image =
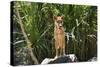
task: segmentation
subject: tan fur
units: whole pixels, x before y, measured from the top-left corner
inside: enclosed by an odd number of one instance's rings
[[[55,23],[54,27],[55,25],[54,30],[54,34],[55,42],[56,56],[66,55],[65,54],[65,35],[63,25],[63,17],[61,16],[56,16],[58,17],[54,17],[54,22],[55,20],[54,24]]]

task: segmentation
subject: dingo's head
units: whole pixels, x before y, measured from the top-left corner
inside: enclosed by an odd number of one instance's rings
[[[55,24],[57,28],[61,28],[63,25],[63,16],[54,16],[54,18]]]

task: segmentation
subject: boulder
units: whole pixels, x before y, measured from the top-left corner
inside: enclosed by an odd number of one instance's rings
[[[45,58],[42,62],[41,64],[50,64],[63,63],[67,63],[74,62],[78,62],[77,57],[76,58],[75,54],[68,54],[70,55],[66,55],[53,58]]]

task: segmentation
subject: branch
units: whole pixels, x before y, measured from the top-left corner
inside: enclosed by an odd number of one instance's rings
[[[17,7],[16,9],[16,13],[19,20],[18,22],[21,28],[22,32],[27,44],[28,50],[32,60],[34,63],[34,64],[38,64],[38,61],[33,52],[32,49],[31,44],[32,46],[32,44],[28,38],[25,32],[23,23],[22,22],[18,9]]]

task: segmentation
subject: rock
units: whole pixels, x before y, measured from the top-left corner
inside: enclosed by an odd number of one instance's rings
[[[59,63],[67,63],[72,62],[71,58],[67,56],[63,56],[59,57],[53,61],[51,61],[47,64]]]
[[[90,59],[87,61],[92,62],[97,61],[97,57],[94,57]]]
[[[42,62],[41,64],[48,64],[50,62],[55,60],[56,59],[45,58]]]
[[[78,60],[76,56],[74,55],[76,54],[70,54],[66,56],[68,56],[68,58],[69,56],[73,63],[74,62],[78,62]]]
[[[78,61],[76,56],[74,54],[70,54],[68,55],[62,56],[54,58],[45,58],[42,62],[41,64],[52,64],[59,63],[63,63],[76,62]]]

